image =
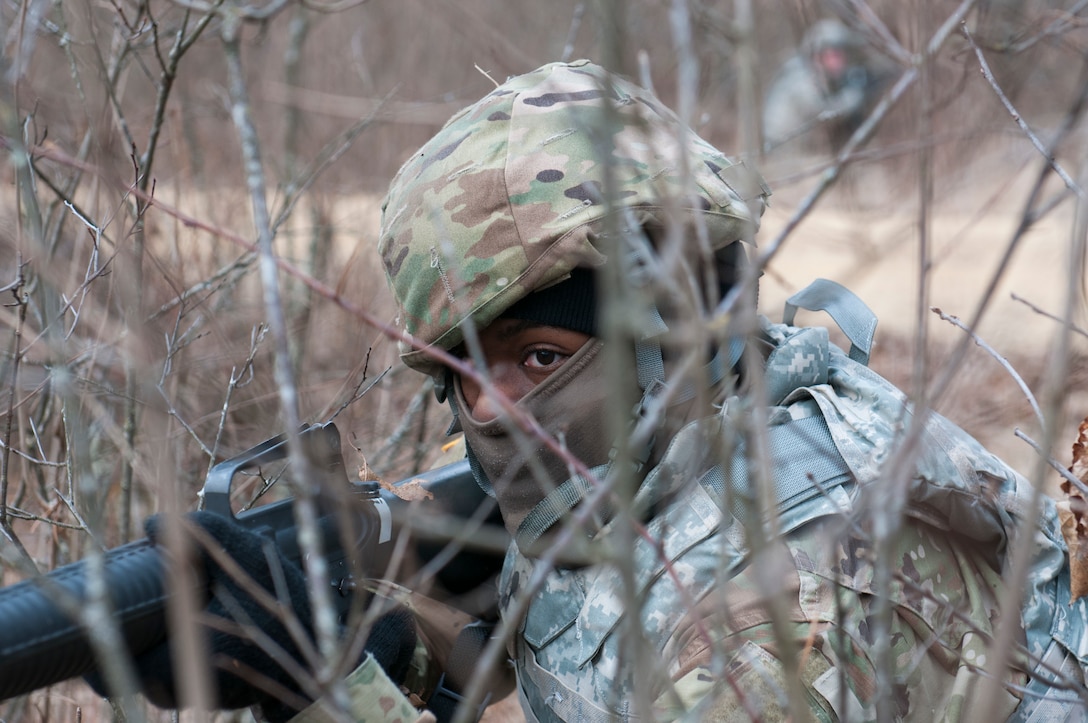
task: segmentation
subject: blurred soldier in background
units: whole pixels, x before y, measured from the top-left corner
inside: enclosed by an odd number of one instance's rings
[[[799,52],[785,62],[779,70],[766,95],[763,116],[763,142],[765,152],[772,152],[793,139],[813,139],[815,130],[820,129],[814,137],[826,137],[832,151],[841,146],[863,120],[866,110],[879,91],[886,76],[866,48],[865,38],[834,19],[824,19],[811,26],[805,35]]]

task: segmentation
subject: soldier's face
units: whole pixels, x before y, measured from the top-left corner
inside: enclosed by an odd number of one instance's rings
[[[845,52],[840,48],[827,48],[819,52],[817,58],[818,62],[830,77],[838,77],[846,71],[847,63],[847,57]]]
[[[487,364],[488,374],[497,390],[511,401],[516,402],[545,380],[589,340],[590,336],[584,333],[522,320],[500,319],[479,332],[480,347]],[[477,423],[491,421],[499,415],[501,408],[492,396],[484,391],[474,380],[462,376],[461,383],[464,399],[468,406],[468,412]]]

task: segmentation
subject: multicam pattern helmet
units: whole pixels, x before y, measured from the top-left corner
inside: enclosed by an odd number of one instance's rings
[[[461,343],[466,319],[483,329],[525,295],[561,281],[577,266],[598,266],[606,261],[598,243],[606,215],[623,208],[637,208],[641,220],[685,208],[698,214],[716,248],[753,236],[768,192],[760,179],[695,135],[653,95],[587,61],[551,64],[510,80],[452,118],[443,129],[406,162],[395,177],[383,205],[379,250],[400,310],[400,324],[423,344],[452,349]],[[407,365],[430,373],[436,368],[423,351],[402,346],[402,357]]]

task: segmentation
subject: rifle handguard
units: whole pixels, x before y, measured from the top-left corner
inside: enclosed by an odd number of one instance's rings
[[[88,672],[96,667],[93,651],[82,628],[71,620],[51,598],[56,586],[78,599],[85,599],[86,565],[80,561],[55,570],[43,582],[28,581],[0,590],[0,618],[4,623],[0,628],[0,701]],[[133,654],[145,651],[162,641],[166,635],[165,603],[160,556],[149,540],[143,539],[108,551],[104,561],[104,583],[109,591],[112,608],[122,634]]]

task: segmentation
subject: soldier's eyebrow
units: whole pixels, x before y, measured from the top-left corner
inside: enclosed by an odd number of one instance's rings
[[[527,330],[537,328],[561,328],[538,322],[527,320],[499,319],[492,323],[498,325],[496,328],[496,341],[505,342]],[[462,358],[466,358],[469,356],[466,344],[461,343],[453,353]]]
[[[516,323],[504,324],[499,328],[497,337],[501,341],[507,341],[517,335],[527,330],[537,328],[557,328],[550,325],[528,320],[516,320]]]

